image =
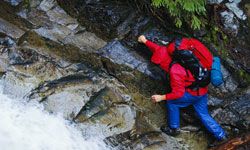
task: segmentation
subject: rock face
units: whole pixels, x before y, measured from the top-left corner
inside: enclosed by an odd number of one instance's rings
[[[233,126],[238,128],[238,130],[244,130],[248,131],[250,126],[250,117],[249,119],[250,112],[249,114],[250,105],[249,107],[250,96],[249,94],[245,94],[240,97],[235,97],[235,98],[231,100],[231,103],[225,106],[223,110],[221,109],[220,109],[216,112],[215,116],[219,122],[220,122],[226,125]]]
[[[149,62],[151,54],[147,48],[136,41],[137,36],[143,33],[151,40],[163,45],[174,37],[164,35],[164,30],[160,29],[152,19],[145,17],[124,1],[111,1],[104,0],[92,1],[76,0],[72,1],[52,0],[31,0],[27,10],[20,1],[1,1],[0,18],[0,72],[3,76],[4,92],[16,97],[24,97],[29,101],[37,101],[44,105],[44,109],[52,113],[58,113],[77,125],[84,135],[102,135],[107,143],[115,148],[124,149],[206,149],[208,135],[199,130],[201,124],[196,122],[192,113],[187,113],[190,109],[184,110],[182,134],[176,138],[167,136],[159,131],[159,127],[166,123],[164,103],[153,105],[149,98],[152,94],[165,92],[165,76],[163,71]],[[215,117],[231,133],[249,130],[249,92],[241,92],[237,82],[224,65],[223,69],[225,83],[219,88],[211,87],[211,95],[209,103]],[[8,17],[3,12],[11,12]]]

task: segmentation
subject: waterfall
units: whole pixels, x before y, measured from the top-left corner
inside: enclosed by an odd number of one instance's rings
[[[108,148],[100,137],[93,137],[91,138],[83,136],[79,130],[72,124],[61,116],[57,115],[51,114],[43,110],[43,108],[40,104],[32,102],[27,103],[22,99],[16,99],[8,97],[8,95],[3,94],[2,84],[0,82],[0,148],[2,150],[103,150]]]

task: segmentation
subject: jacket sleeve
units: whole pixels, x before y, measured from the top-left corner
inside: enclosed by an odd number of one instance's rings
[[[153,53],[162,48],[161,47],[161,46],[158,45],[148,40],[147,40],[145,44]]]
[[[146,44],[146,45],[153,53],[152,58],[151,56],[151,61],[156,64],[161,64],[164,60],[168,59],[170,60],[168,53],[165,46],[160,46],[148,40],[147,40],[145,44]]]
[[[164,99],[169,100],[174,100],[180,98],[184,95],[185,91],[185,83],[186,73],[185,69],[178,64],[174,64],[171,68],[170,73],[170,84],[172,89],[171,93],[169,93],[165,95],[166,98]]]

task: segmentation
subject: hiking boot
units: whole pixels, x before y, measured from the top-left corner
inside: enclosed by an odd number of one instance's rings
[[[227,142],[228,141],[228,137],[226,136],[225,135],[222,139],[213,141],[212,143],[208,144],[208,148],[210,148],[218,146]]]
[[[161,131],[168,135],[172,136],[176,136],[180,134],[180,129],[178,128],[170,128],[167,126],[163,126],[159,129],[161,129]]]

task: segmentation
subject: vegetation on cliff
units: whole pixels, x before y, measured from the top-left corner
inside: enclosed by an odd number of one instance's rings
[[[200,29],[203,24],[204,26],[204,21],[203,23],[202,18],[203,17],[206,15],[206,10],[205,5],[206,7],[206,1],[204,0],[188,0],[190,1],[182,0],[152,0],[152,2],[153,6],[160,7],[165,7],[170,16],[174,17],[174,20],[176,27],[182,27],[183,23],[184,22],[191,26],[192,29]]]

